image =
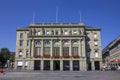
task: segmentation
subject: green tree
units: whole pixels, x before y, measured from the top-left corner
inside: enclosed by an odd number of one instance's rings
[[[9,60],[10,54],[10,52],[8,48],[1,48],[0,53],[0,66],[3,66],[1,67],[6,66],[4,65],[8,62],[6,61]]]

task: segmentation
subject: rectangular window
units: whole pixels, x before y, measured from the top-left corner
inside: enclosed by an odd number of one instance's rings
[[[41,52],[41,47],[35,47],[34,50],[34,54],[35,54],[39,55]]]
[[[23,33],[20,33],[20,37],[22,40],[23,36]]]
[[[60,48],[58,47],[54,47],[53,50],[53,54],[59,54],[60,52]]]
[[[50,54],[50,47],[45,47],[44,50],[44,54]]]
[[[23,56],[23,52],[21,51],[18,52],[18,57],[22,57]]]
[[[23,46],[23,40],[20,40],[19,42],[19,46]]]
[[[98,51],[95,51],[95,57],[98,57]]]
[[[18,61],[17,64],[17,66],[23,66],[23,62],[22,61]]]
[[[98,44],[97,40],[96,42],[95,40],[94,45],[97,46]]]
[[[94,38],[97,38],[97,34],[95,32],[94,34]]]
[[[78,54],[78,47],[72,47],[72,54],[74,55]]]
[[[69,47],[63,47],[63,54],[69,54]]]

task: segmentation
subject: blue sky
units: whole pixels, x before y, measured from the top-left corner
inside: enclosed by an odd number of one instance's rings
[[[56,20],[56,7],[58,7],[58,22],[79,22],[80,18],[79,17],[79,11],[81,12],[82,20],[85,24],[86,25],[91,26],[98,27],[102,29],[101,34],[102,49],[119,35],[120,35],[120,0],[0,0],[0,36],[1,34],[0,41],[0,48],[5,47],[9,48],[11,52],[16,50],[16,28],[20,28],[28,26],[33,20],[33,12],[35,12],[35,16],[34,18],[36,23],[41,22],[55,22]]]

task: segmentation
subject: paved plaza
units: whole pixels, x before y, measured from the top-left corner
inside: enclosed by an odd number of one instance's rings
[[[4,75],[0,74],[0,80],[120,80],[120,71],[9,71]]]

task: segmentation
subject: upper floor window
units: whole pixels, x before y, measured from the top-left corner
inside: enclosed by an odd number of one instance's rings
[[[44,50],[44,54],[50,54],[50,47],[45,47]]]
[[[68,31],[66,29],[64,32],[64,35],[68,35]]]
[[[69,43],[66,39],[65,41],[64,39],[63,44],[69,44]]]
[[[46,40],[45,43],[45,45],[50,45],[50,41],[48,40]]]
[[[22,57],[23,54],[22,51],[19,51],[18,56],[21,57]]]
[[[59,44],[59,41],[57,40],[53,42],[55,43],[53,44]]]
[[[19,46],[23,46],[23,40],[20,40],[19,42]]]
[[[98,57],[98,51],[96,49],[95,53],[95,57]]]
[[[37,35],[41,35],[41,32],[39,31],[38,30]]]
[[[63,47],[63,54],[69,54],[69,47]]]
[[[55,31],[55,35],[58,35],[58,31]]]
[[[95,32],[94,34],[94,38],[97,38],[97,34]]]
[[[23,33],[20,33],[20,38],[23,38]]]
[[[94,45],[97,46],[98,44],[97,40],[96,42],[95,40]]]
[[[78,44],[78,41],[77,40],[73,40],[72,43],[74,44]]]
[[[46,30],[46,35],[50,35],[50,31],[48,30]]]
[[[35,43],[36,46],[40,45],[42,43],[38,40],[36,40]]]
[[[77,30],[73,30],[73,35],[76,35],[77,34]]]
[[[60,52],[60,48],[58,47],[54,47],[53,50],[53,54],[59,54]]]
[[[78,54],[78,47],[72,47],[72,54],[74,55]]]

